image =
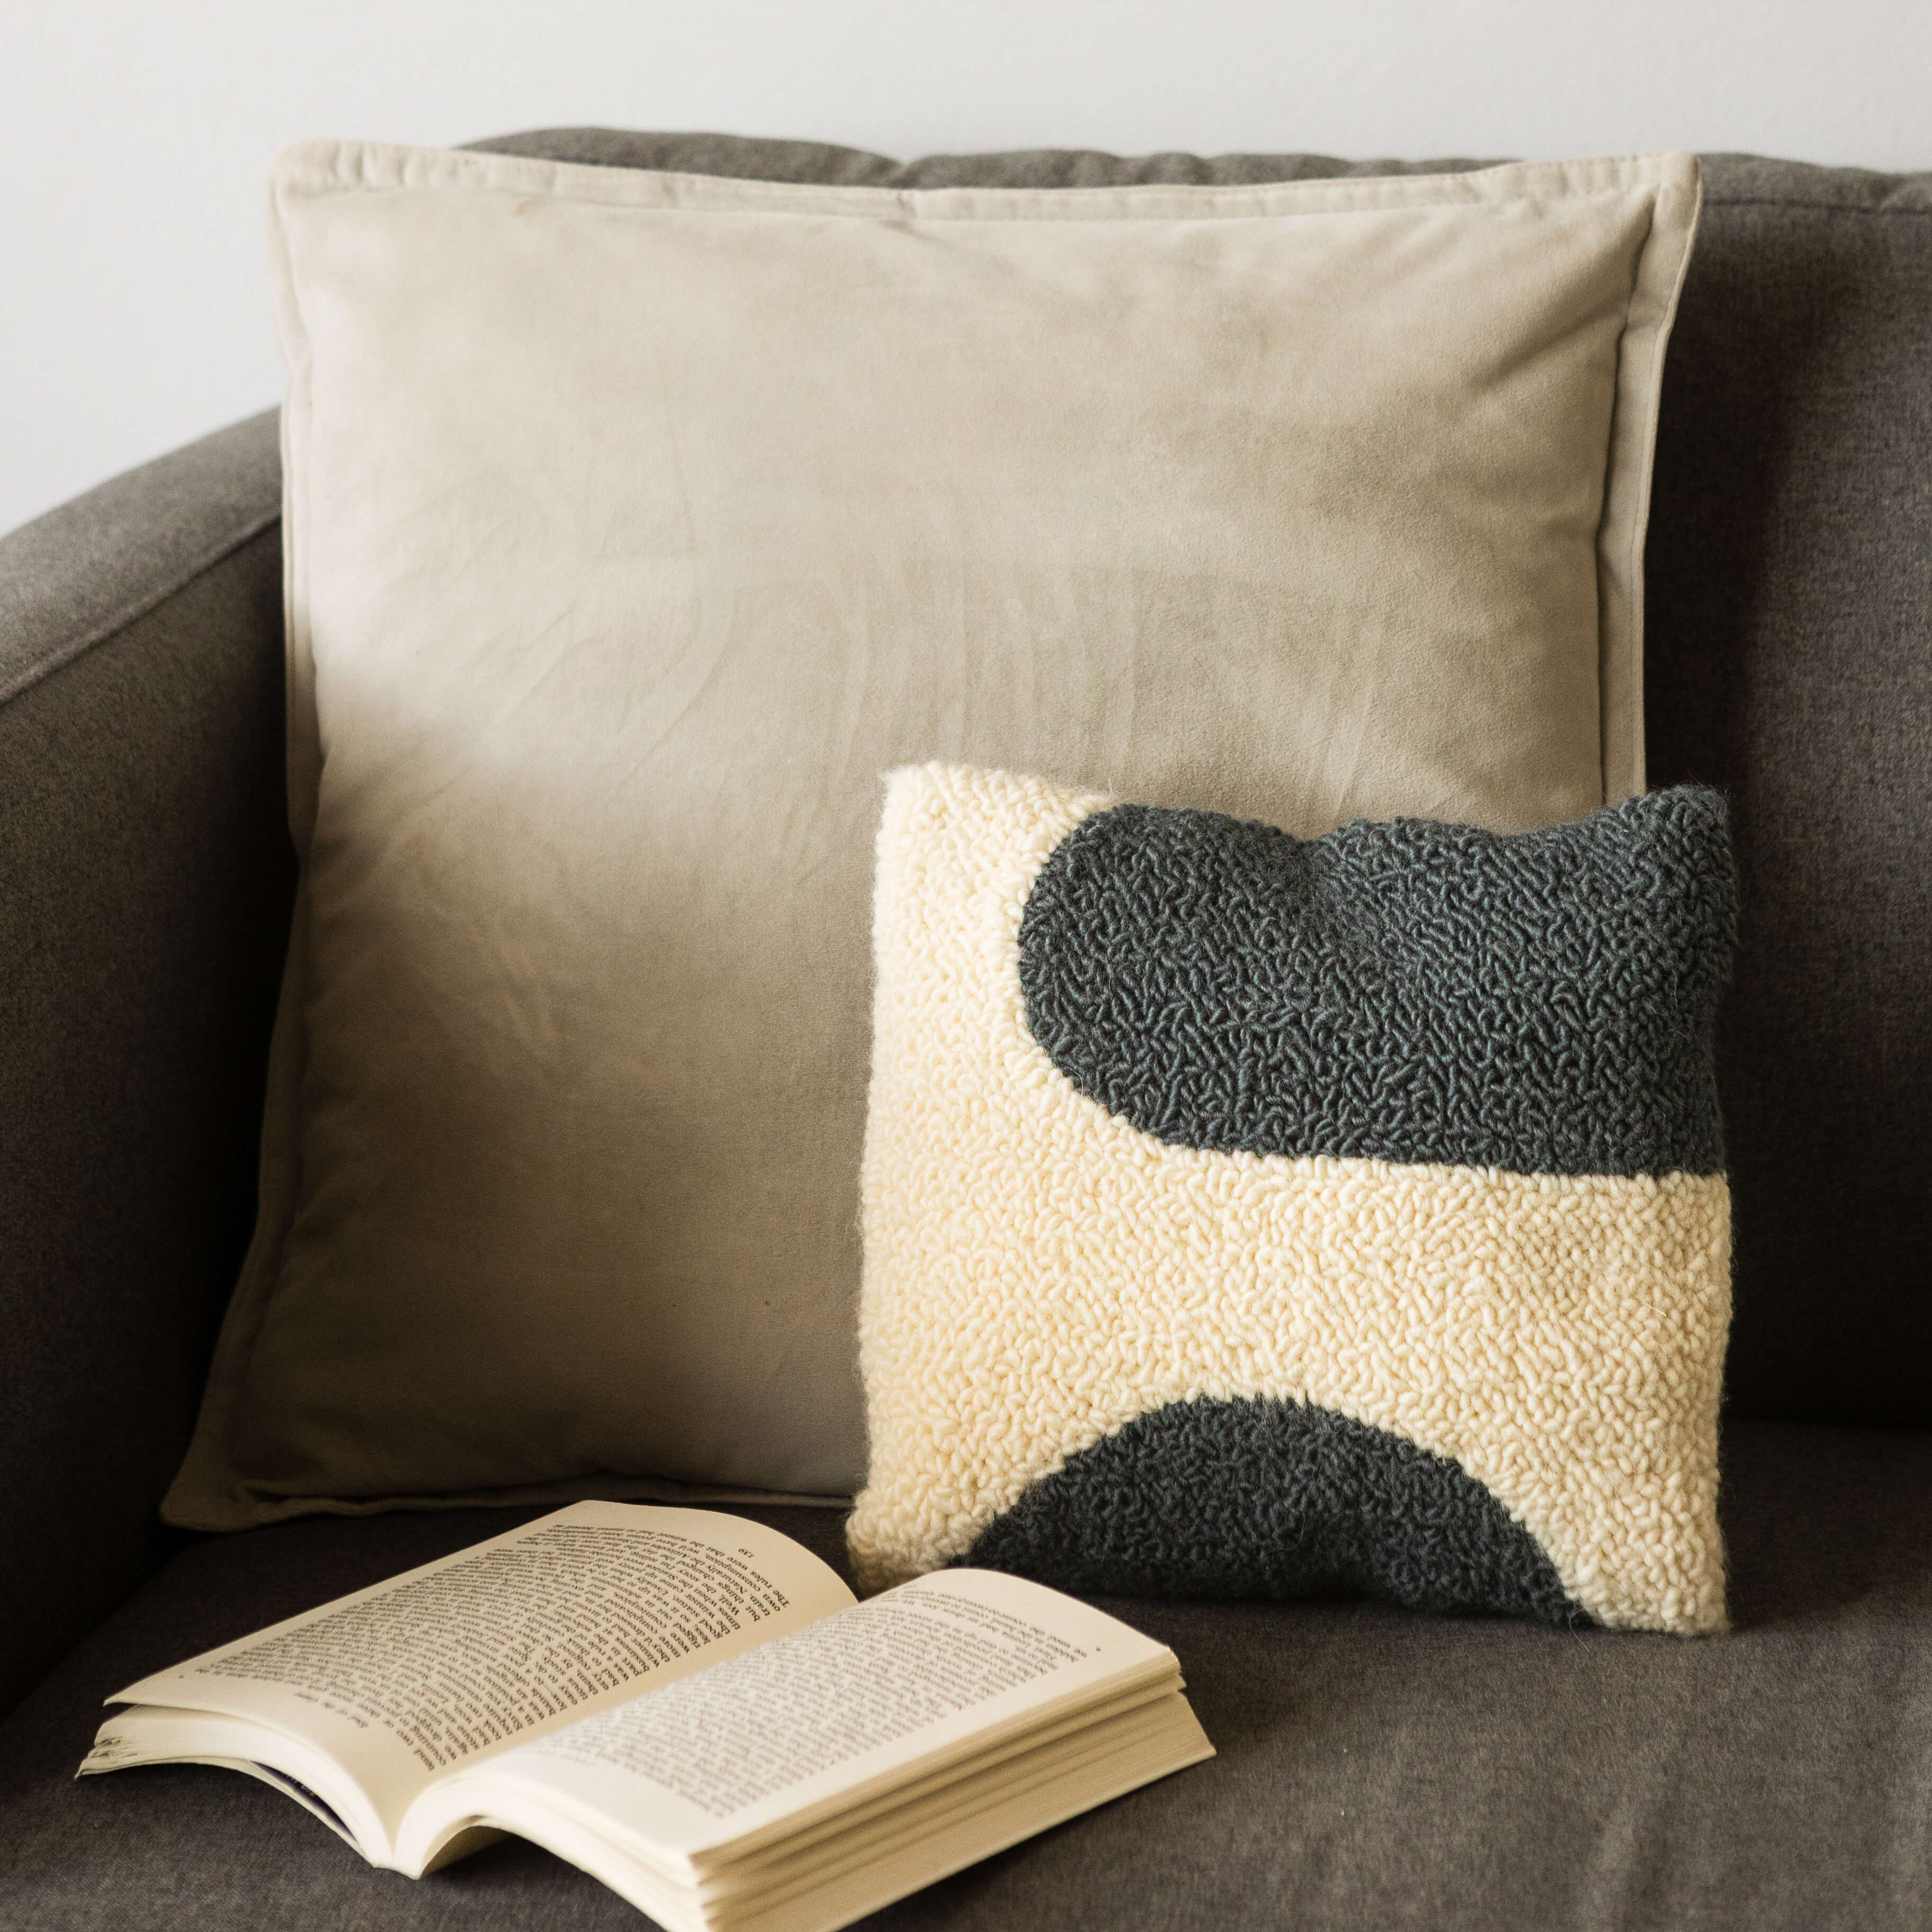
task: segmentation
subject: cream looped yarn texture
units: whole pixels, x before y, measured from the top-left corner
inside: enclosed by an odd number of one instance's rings
[[[1604,1624],[1699,1633],[1724,1625],[1723,1558],[1716,1518],[1718,1402],[1730,1308],[1730,1198],[1720,1173],[1519,1173],[1496,1167],[1320,1154],[1296,1156],[1178,1145],[1133,1126],[1074,1086],[1030,1029],[1019,967],[1019,929],[1042,866],[1076,829],[1114,802],[1000,773],[931,766],[894,774],[879,841],[874,1064],[862,1194],[866,1259],[860,1336],[873,1460],[849,1532],[863,1581],[873,1586],[964,1557],[1039,1484],[1087,1466],[1078,1460],[1178,1405],[1266,1402],[1325,1411],[1444,1461],[1481,1486],[1550,1563],[1574,1608]]]

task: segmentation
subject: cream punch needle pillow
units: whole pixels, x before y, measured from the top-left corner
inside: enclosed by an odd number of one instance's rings
[[[1061,784],[1262,819],[1303,836],[1407,812],[1510,831],[1574,818],[1641,788],[1640,568],[1661,360],[1700,204],[1695,161],[1670,154],[1267,187],[917,190],[793,186],[328,142],[281,158],[272,196],[279,332],[285,353],[290,810],[302,880],[272,1056],[257,1234],[226,1322],[194,1445],[166,1506],[177,1522],[232,1528],[304,1511],[682,1492],[849,1496],[866,1460],[854,1342],[868,1017],[868,909],[879,772],[928,759],[1045,772]]]
[[[1508,836],[1432,820],[1358,821],[1316,841],[1221,814],[1120,803],[1000,772],[926,766],[895,777],[879,838],[875,1050],[862,1191],[866,1255],[862,1334],[872,1467],[848,1528],[861,1582],[876,1587],[956,1560],[1090,1592],[1274,1598],[1361,1591],[1414,1608],[1702,1633],[1724,1624],[1724,1558],[1717,1520],[1718,1410],[1730,1305],[1730,1210],[1714,1073],[1714,1020],[1731,965],[1736,893],[1722,799],[1693,787],[1633,799],[1564,826]]]

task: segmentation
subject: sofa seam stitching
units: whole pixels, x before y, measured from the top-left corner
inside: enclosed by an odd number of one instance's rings
[[[219,541],[214,548],[197,553],[194,560],[149,592],[118,609],[93,627],[25,668],[14,680],[0,682],[0,706],[8,705],[94,650],[109,643],[214,569],[279,520],[283,512],[278,504]]]
[[[1932,206],[1920,207],[1834,202],[1789,199],[1774,196],[1730,196],[1719,194],[1706,195],[1707,205],[1723,207],[1767,207],[1829,214],[1932,218]]]

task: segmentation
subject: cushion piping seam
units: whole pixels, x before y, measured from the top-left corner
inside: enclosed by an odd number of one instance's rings
[[[158,586],[118,608],[95,626],[26,667],[11,681],[0,681],[0,706],[10,704],[94,650],[109,643],[214,568],[281,519],[280,505],[261,513],[208,548],[197,553],[192,561],[162,580]]]

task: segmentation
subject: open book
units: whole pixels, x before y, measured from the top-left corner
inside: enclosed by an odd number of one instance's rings
[[[214,1651],[121,1691],[81,1774],[166,1761],[215,1763],[251,1774],[296,1798],[376,1864],[418,1876],[512,1832],[587,1870],[667,1928],[825,1932],[1063,1819],[1211,1754],[1169,1650],[1104,1614],[1045,1588],[997,1573],[961,1569],[934,1574],[860,1604],[830,1568],[788,1537],[748,1520],[708,1511],[584,1502]]]

